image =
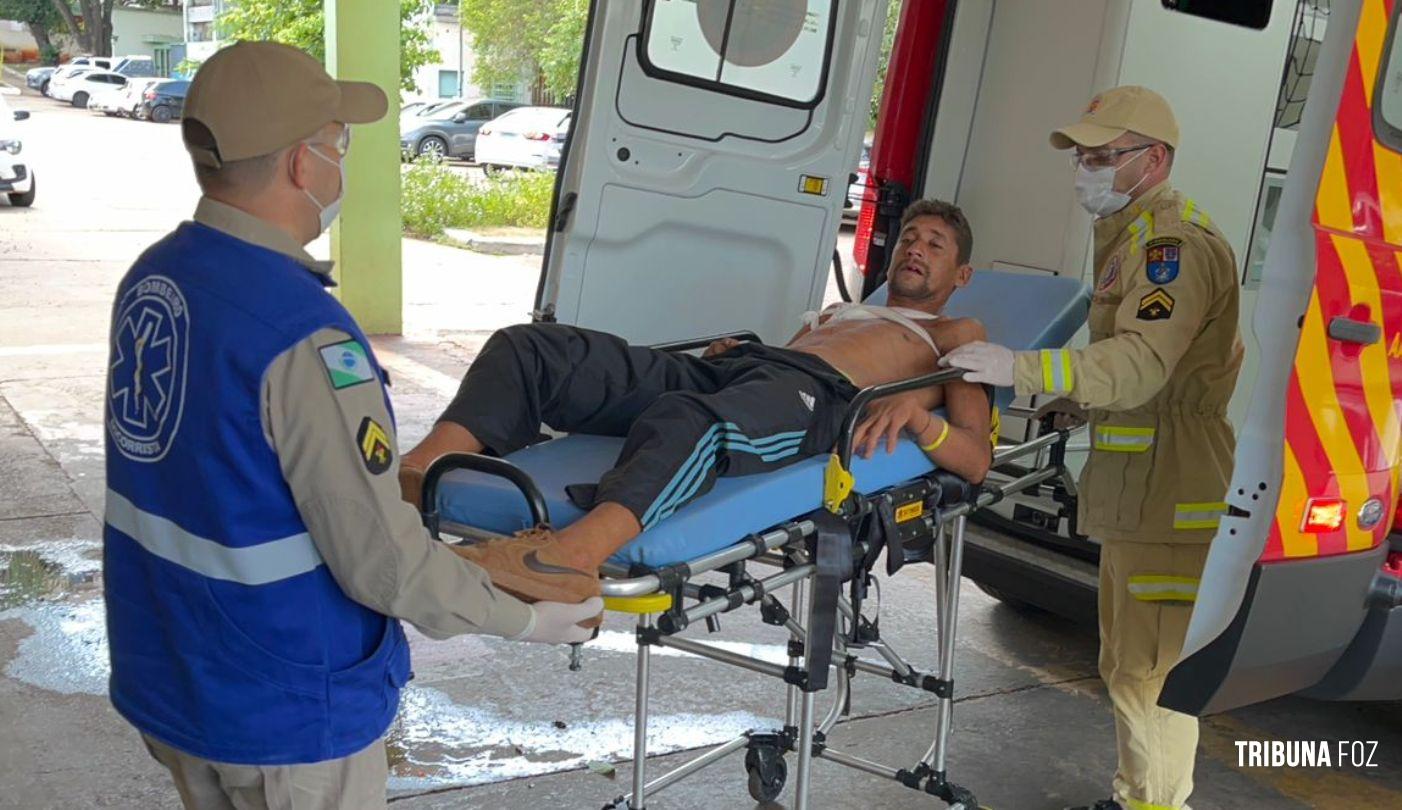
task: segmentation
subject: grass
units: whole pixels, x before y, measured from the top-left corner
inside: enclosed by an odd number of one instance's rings
[[[411,164],[403,173],[401,206],[404,230],[413,235],[431,239],[442,235],[446,228],[518,227],[542,229],[546,227],[555,179],[552,172],[513,172],[488,178],[482,183],[473,183],[441,164],[421,159]]]

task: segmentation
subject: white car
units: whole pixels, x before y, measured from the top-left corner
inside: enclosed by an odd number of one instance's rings
[[[123,87],[127,81],[126,77],[112,71],[93,70],[64,80],[59,83],[51,82],[50,89],[52,97],[58,100],[70,101],[74,107],[85,108],[91,97],[113,89]]]
[[[34,203],[36,187],[34,174],[23,154],[23,145],[16,122],[29,118],[28,111],[12,111],[4,95],[0,95],[0,194],[5,194],[13,206],[28,207]]]
[[[498,117],[482,127],[478,134],[475,147],[475,160],[488,174],[503,168],[554,169],[558,167],[562,147],[568,135],[571,117],[571,109],[551,107],[521,107]]]
[[[52,96],[52,90],[55,83],[65,81],[76,75],[95,70],[112,70],[119,60],[112,57],[79,56],[60,66],[51,74],[48,84],[44,85],[43,90],[44,94]]]
[[[89,100],[87,108],[91,111],[98,112],[111,116],[135,117],[135,111],[140,107],[144,91],[157,82],[165,80],[159,77],[134,77],[127,79],[125,84],[93,95]]]

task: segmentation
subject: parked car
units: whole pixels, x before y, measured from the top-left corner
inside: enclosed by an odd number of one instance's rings
[[[562,147],[568,135],[571,119],[571,109],[551,107],[521,107],[505,114],[483,126],[477,138],[476,161],[489,173],[505,168],[552,169],[558,167]]]
[[[142,55],[130,55],[122,58],[111,70],[128,77],[157,77],[155,62],[150,56]]]
[[[53,88],[53,97],[58,100],[70,101],[73,106],[85,109],[89,100],[92,96],[125,86],[126,77],[111,71],[92,70],[67,80]]]
[[[118,61],[110,57],[79,56],[58,67],[51,76],[47,88],[40,88],[44,94],[52,96],[54,86],[82,73],[94,70],[110,70]]]
[[[13,206],[28,207],[34,203],[36,188],[34,173],[23,154],[23,144],[15,123],[29,118],[29,111],[11,110],[4,95],[0,95],[0,192],[6,195]]]
[[[189,80],[162,80],[150,86],[143,92],[141,105],[137,108],[136,117],[158,123],[165,123],[180,117],[183,112],[183,106],[190,84]]]
[[[399,113],[399,118],[402,120],[416,114],[427,106],[430,102],[420,101],[416,101],[403,104]]]
[[[37,90],[44,94],[48,83],[52,75],[58,68],[50,66],[29,69],[26,73],[26,85],[31,89]]]
[[[870,185],[869,171],[872,143],[866,140],[863,145],[858,165],[854,173],[855,178],[849,185],[843,212],[844,219],[856,219],[859,215],[864,202],[868,200],[874,201],[876,197],[875,189]]]
[[[111,116],[135,117],[135,111],[142,104],[144,92],[153,85],[166,80],[159,77],[130,77],[125,84],[103,93],[94,95],[88,102],[88,109]]]
[[[58,94],[70,83],[79,79],[95,68],[88,67],[79,67],[73,68],[61,67],[52,75],[43,92],[51,98],[59,98]]]
[[[505,112],[520,107],[520,103],[486,99],[474,101],[457,101],[439,105],[436,110],[401,120],[401,152],[408,157],[432,156],[440,159],[450,157],[474,160],[478,132],[483,125]]]

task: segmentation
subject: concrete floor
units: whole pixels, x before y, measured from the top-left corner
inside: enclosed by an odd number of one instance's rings
[[[105,698],[107,662],[101,605],[100,522],[103,493],[101,410],[107,320],[112,290],[133,257],[192,210],[196,196],[175,127],[104,118],[29,96],[15,105],[35,111],[23,135],[40,182],[37,205],[30,211],[0,207],[0,687],[0,808],[176,807],[168,781]],[[612,614],[579,673],[567,672],[564,651],[471,636],[440,643],[412,636],[416,674],[390,736],[392,805],[405,808],[597,807],[628,789],[634,664],[629,623]],[[950,773],[991,807],[1045,810],[1106,795],[1115,750],[1108,706],[1095,671],[1095,631],[1042,615],[1021,615],[966,585],[960,625],[956,726]],[[1402,808],[1402,712],[1397,705],[1343,705],[1284,699],[1204,721],[1195,808]],[[536,281],[536,258],[482,256],[422,242],[405,241],[406,336],[374,340],[392,375],[403,441],[421,438],[490,329],[526,319]],[[781,719],[782,691],[776,684],[706,661],[665,653],[655,657],[650,746],[665,755],[647,762],[652,776],[685,758],[684,752]],[[927,748],[935,719],[927,696],[863,675],[853,696],[852,714],[832,735],[834,747],[897,766],[910,766]],[[1377,769],[1238,769],[1235,740],[1378,740]],[[933,663],[931,576],[919,567],[883,584],[883,630],[890,642],[920,666]],[[813,770],[813,793],[818,807],[934,807],[933,799],[822,761]],[[658,808],[751,807],[739,758],[735,757],[659,795]],[[783,639],[751,612],[724,618],[719,640],[761,656],[778,656]]]

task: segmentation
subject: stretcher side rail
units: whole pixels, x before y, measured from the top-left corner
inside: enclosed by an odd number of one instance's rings
[[[715,341],[725,339],[732,339],[763,344],[761,338],[754,332],[750,330],[741,330],[704,337],[699,337],[666,342],[655,344],[651,344],[650,348],[661,351],[670,352],[682,352],[705,348]]]

